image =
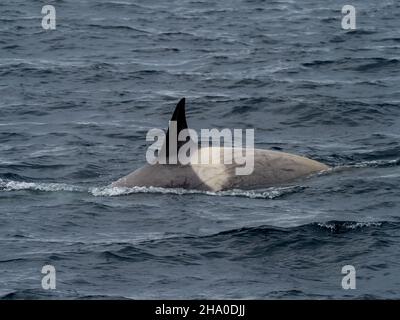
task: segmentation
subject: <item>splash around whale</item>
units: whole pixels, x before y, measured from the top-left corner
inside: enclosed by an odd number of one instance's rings
[[[190,154],[184,164],[178,161],[174,163],[160,163],[148,164],[123,177],[112,184],[113,187],[149,187],[180,188],[210,191],[220,191],[234,189],[241,189],[245,190],[271,187],[284,185],[330,168],[325,164],[300,156],[282,152],[252,148],[220,147],[206,147],[196,148]],[[185,98],[178,102],[170,122],[176,122],[177,136],[183,131],[188,129],[185,111]],[[225,155],[230,154],[235,159],[240,159],[245,154],[251,156],[252,164],[252,170],[245,174],[238,174],[238,170],[243,167],[243,163],[232,161],[227,163]],[[178,153],[185,144],[180,141],[172,141],[170,132],[168,131],[163,145],[160,149],[160,155],[167,155],[174,144]],[[198,159],[210,159],[207,163]]]

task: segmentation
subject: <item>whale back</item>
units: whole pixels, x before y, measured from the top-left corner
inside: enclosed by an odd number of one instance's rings
[[[216,191],[231,189],[255,189],[283,185],[308,176],[315,173],[328,169],[328,166],[321,163],[304,157],[276,151],[257,149],[251,149],[254,156],[254,169],[250,175],[238,175],[236,170],[244,165],[239,165],[234,161],[230,164],[224,164],[223,158],[224,148],[203,148],[191,157],[191,164],[186,165],[172,164],[163,164],[147,165],[122,178],[114,183],[113,186],[121,187],[148,186],[170,188],[179,188]],[[219,157],[219,161],[212,161],[215,163],[200,164],[198,160],[200,156],[204,157],[204,153],[210,157]],[[233,156],[237,152],[243,153],[249,150],[233,149]]]
[[[230,189],[248,189],[263,188],[285,184],[329,168],[325,164],[299,156],[270,150],[229,148],[209,147],[199,149],[191,154],[189,164],[160,164],[146,165],[113,183],[112,186],[119,187],[129,187],[140,186],[149,187],[180,188],[216,191]],[[190,138],[185,141],[178,141],[177,137],[180,132],[188,128],[185,109],[185,99],[181,98],[177,105],[170,121],[176,122],[177,136],[172,135],[168,129],[165,142],[160,151],[160,155],[165,156],[168,160],[170,148],[173,154],[181,148]],[[242,159],[244,155],[248,165],[254,162],[254,170],[242,175],[237,172],[246,164],[239,164],[235,159]],[[231,160],[227,162],[225,158],[227,149]],[[170,142],[174,143],[175,147],[171,149]],[[250,155],[250,159],[245,155]]]

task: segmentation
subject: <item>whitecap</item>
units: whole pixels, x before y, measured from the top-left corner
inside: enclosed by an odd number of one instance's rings
[[[87,188],[80,186],[61,183],[43,183],[19,181],[7,180],[0,179],[0,191],[13,191],[28,190],[54,192],[60,191],[77,192],[87,192],[92,195],[98,197],[107,197],[118,196],[142,193],[161,194],[166,194],[185,195],[196,194],[212,196],[229,197],[243,197],[253,199],[274,199],[284,195],[297,192],[304,189],[304,186],[271,187],[271,188],[260,190],[246,190],[236,189],[221,191],[205,191],[189,189],[177,188],[147,187],[141,187],[137,186],[129,188],[115,187],[111,186],[95,187],[91,187]]]
[[[15,191],[26,190],[49,191],[71,191],[69,192],[78,191],[84,191],[87,189],[77,186],[60,183],[44,183],[26,182],[22,181],[4,180],[0,179],[0,191]]]
[[[338,229],[338,227],[347,229],[348,230],[353,230],[368,227],[379,227],[383,224],[380,222],[375,222],[369,221],[371,222],[344,222],[340,223],[330,222],[319,223],[317,224],[319,227],[327,229],[331,231],[334,231]]]
[[[281,196],[285,194],[296,192],[305,188],[300,186],[278,187],[269,188],[263,191],[259,190],[245,190],[235,189],[223,191],[206,191],[177,188],[146,187],[139,187],[137,186],[129,188],[107,186],[105,187],[98,187],[89,189],[89,192],[95,196],[116,196],[140,193],[149,193],[172,194],[180,195],[191,194],[200,194],[212,196],[226,196],[243,197],[255,199],[273,199]]]

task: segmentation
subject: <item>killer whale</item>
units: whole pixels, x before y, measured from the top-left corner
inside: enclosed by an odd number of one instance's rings
[[[204,164],[191,161],[187,164],[148,164],[142,167],[112,183],[112,187],[154,187],[191,189],[209,191],[217,191],[233,189],[256,189],[284,185],[309,176],[316,173],[329,169],[327,165],[308,158],[292,154],[276,151],[260,149],[251,149],[254,159],[254,168],[251,174],[241,175],[236,174],[238,163],[225,164],[222,158],[224,148],[207,147],[200,149],[191,156],[190,160],[205,156],[216,155],[221,157],[218,162]],[[188,128],[185,110],[185,97],[178,102],[170,121],[176,121],[178,133]],[[169,151],[170,133],[168,129],[165,142],[162,149],[167,155]],[[181,147],[188,141],[176,141],[177,149]],[[244,150],[232,148],[232,154],[240,153]]]

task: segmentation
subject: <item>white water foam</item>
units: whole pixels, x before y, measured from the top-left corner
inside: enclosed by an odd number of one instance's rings
[[[123,188],[109,186],[101,187],[93,187],[87,188],[79,186],[60,183],[41,183],[18,181],[0,179],[0,191],[16,191],[27,190],[51,192],[65,191],[70,192],[87,192],[97,197],[107,197],[127,195],[141,193],[164,194],[186,195],[187,194],[200,194],[212,196],[225,196],[244,197],[254,199],[273,199],[286,194],[297,192],[305,188],[301,186],[292,186],[286,187],[270,188],[263,190],[243,190],[235,189],[231,190],[214,192],[210,191],[191,190],[179,188],[144,187]]]
[[[395,159],[391,160],[380,160],[364,161],[357,164],[351,165],[350,166],[358,168],[371,167],[380,167],[393,166],[400,165],[400,159]]]
[[[184,195],[187,194],[202,194],[212,196],[225,196],[244,197],[254,199],[273,199],[288,194],[298,192],[304,189],[304,186],[273,187],[262,190],[246,190],[236,189],[224,191],[219,191],[215,192],[209,191],[191,190],[179,188],[143,187],[122,188],[109,186],[101,187],[85,187],[60,183],[41,183],[18,181],[0,179],[0,191],[8,191],[31,190],[54,192],[60,191],[77,192],[87,192],[97,197],[116,196],[126,195],[139,193],[170,194]],[[366,161],[354,164],[333,167],[318,174],[323,175],[348,169],[353,168],[378,167],[395,166],[400,164],[400,159],[394,159],[392,160],[380,160]]]
[[[379,227],[383,224],[380,222],[350,222],[346,223],[341,223],[339,227],[347,229],[349,230],[353,230],[362,228],[367,227]],[[338,225],[334,223],[318,223],[317,225],[322,228],[325,228],[330,230],[331,231],[337,230],[338,226]]]
[[[317,173],[317,176],[321,176],[337,172],[345,171],[350,169],[359,168],[372,168],[387,167],[396,166],[400,165],[400,159],[394,159],[390,160],[379,160],[363,161],[358,163],[350,164],[338,165]]]
[[[42,183],[26,182],[20,181],[4,180],[0,179],[0,191],[15,191],[26,190],[47,191],[51,192],[58,191],[68,191],[72,192],[75,191],[81,192],[87,189],[77,186],[59,183]]]
[[[281,196],[285,194],[292,193],[304,189],[304,187],[296,186],[273,188],[269,188],[264,191],[235,189],[223,191],[217,191],[215,192],[211,191],[191,190],[179,188],[144,187],[138,187],[126,188],[107,186],[108,187],[92,188],[88,191],[95,196],[115,196],[139,193],[150,193],[173,194],[181,195],[188,194],[201,194],[213,196],[226,196],[245,197],[255,199],[273,199]]]

